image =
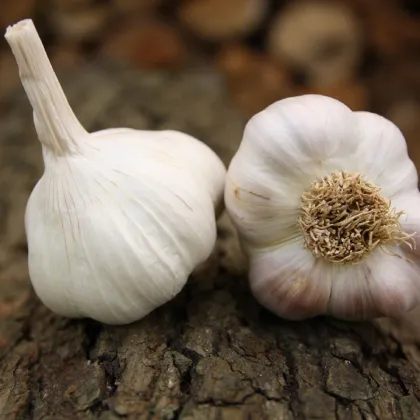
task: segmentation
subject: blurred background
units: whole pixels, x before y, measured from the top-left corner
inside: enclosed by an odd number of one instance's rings
[[[420,169],[420,0],[0,0],[0,25],[3,29],[20,19],[30,17],[34,20],[56,70],[70,71],[87,63],[104,58],[121,61],[137,68],[151,70],[190,68],[204,62],[218,69],[223,76],[228,94],[233,102],[249,117],[274,101],[288,96],[311,92],[332,96],[342,101],[355,110],[371,110],[387,117],[399,126],[407,138],[410,154]],[[0,105],[20,85],[15,60],[3,38],[0,45]]]

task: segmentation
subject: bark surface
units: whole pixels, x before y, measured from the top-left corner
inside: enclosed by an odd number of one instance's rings
[[[245,263],[240,254],[235,234],[225,215],[219,222],[219,240],[211,261],[196,274],[178,297],[137,323],[122,327],[109,327],[88,320],[76,321],[58,317],[45,308],[34,295],[28,280],[23,215],[28,196],[43,171],[41,150],[34,131],[31,110],[22,89],[5,104],[0,122],[0,419],[57,419],[224,420],[297,419],[354,420],[420,419],[420,389],[417,346],[401,344],[392,334],[392,325],[387,323],[388,333],[382,333],[371,323],[344,323],[320,317],[306,322],[288,322],[271,315],[256,303],[249,291],[245,273]],[[205,141],[219,153],[227,163],[238,145],[245,121],[228,103],[219,76],[201,68],[193,72],[147,75],[107,65],[98,65],[71,75],[62,75],[63,85],[72,106],[88,130],[125,126],[142,129],[172,128],[185,131]]]

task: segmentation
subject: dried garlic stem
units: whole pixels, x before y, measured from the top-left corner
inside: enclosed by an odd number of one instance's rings
[[[80,141],[88,134],[74,114],[68,102],[51,65],[41,40],[31,19],[27,19],[7,28],[5,37],[11,48],[18,64],[21,80],[34,112],[35,125],[40,141],[57,155],[72,153],[78,150]]]
[[[303,194],[301,200],[301,215],[299,219],[299,224],[304,234],[305,246],[317,257],[323,257],[333,263],[355,263],[361,260],[378,246],[387,247],[398,246],[404,243],[411,247],[413,235],[409,235],[402,230],[399,219],[403,213],[391,208],[391,203],[385,200],[380,194],[380,189],[363,179],[361,175],[342,172],[335,172],[330,175],[314,182],[308,191]]]

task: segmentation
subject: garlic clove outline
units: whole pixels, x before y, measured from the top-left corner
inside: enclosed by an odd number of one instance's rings
[[[89,317],[108,324],[126,324],[140,319],[175,296],[183,287],[194,268],[210,256],[216,240],[215,208],[222,203],[225,172],[224,164],[211,149],[191,136],[173,131],[143,131],[124,128],[110,129],[89,133],[82,127],[69,105],[51,65],[32,20],[26,19],[8,28],[5,37],[16,59],[22,84],[34,111],[34,123],[42,148],[45,171],[29,197],[25,215],[25,225],[29,252],[28,259],[30,278],[36,292],[45,305],[57,313],[69,317]]]
[[[374,113],[358,111],[353,113],[355,120],[355,126],[358,132],[357,137],[361,138],[361,143],[358,150],[358,158],[354,166],[357,169],[363,170],[365,174],[372,182],[381,187],[384,194],[395,199],[395,196],[404,192],[409,192],[413,193],[418,190],[417,186],[418,182],[417,172],[414,163],[410,160],[407,161],[407,145],[404,137],[401,131],[395,124],[383,117]],[[387,162],[387,165],[392,168],[398,168],[398,170],[384,170],[383,162]]]
[[[309,251],[303,248],[302,241],[297,238],[281,245],[262,250],[252,254],[250,274],[249,274],[252,291],[258,299],[260,303],[279,315],[296,320],[307,318],[323,312],[327,307],[331,286],[331,277],[324,277],[323,262],[318,260],[315,264]],[[320,279],[320,281],[311,281],[310,275]]]
[[[366,319],[375,317],[377,313],[386,313],[390,316],[399,316],[414,307],[418,298],[418,293],[414,293],[418,279],[418,266],[409,264],[400,256],[373,254],[366,263],[349,268],[337,265],[330,267],[320,259],[314,261],[309,251],[303,248],[302,242],[297,239],[263,252],[254,254],[251,263],[250,279],[252,291],[262,305],[281,316],[294,320],[299,320],[325,313],[332,313],[341,319]]]
[[[400,252],[398,256],[377,252],[369,256],[365,264],[361,263],[356,270],[344,270],[334,276],[332,284],[329,312],[337,314],[341,319],[373,318],[380,314],[392,317],[398,317],[411,310],[418,304],[419,296],[418,286],[419,278],[419,268],[417,263],[407,263],[407,256]]]
[[[243,138],[238,152],[241,156],[246,153],[248,158],[257,164],[264,158],[264,165],[260,164],[261,175],[269,179],[283,178],[286,174],[288,181],[301,184],[311,182],[314,174],[323,175],[328,163],[332,168],[348,163],[349,159],[356,160],[355,152],[359,144],[357,129],[354,125],[353,116],[349,108],[337,100],[321,95],[308,94],[300,97],[287,98],[274,103],[252,117],[245,128]],[[277,174],[281,166],[282,175]]]

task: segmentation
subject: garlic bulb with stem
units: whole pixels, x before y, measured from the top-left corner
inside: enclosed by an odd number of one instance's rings
[[[47,307],[59,314],[69,317],[89,317],[105,323],[118,324],[130,323],[141,318],[176,295],[183,287],[194,268],[208,258],[212,251],[216,237],[215,209],[221,205],[226,171],[222,162],[210,148],[187,134],[173,131],[142,131],[125,128],[108,129],[89,134],[80,124],[68,103],[50,63],[32,20],[23,20],[7,29],[5,37],[11,48],[18,64],[21,81],[32,106],[35,126],[42,148],[45,170],[43,175],[32,192],[26,208],[25,223],[29,254],[28,259],[30,278],[37,294]]]
[[[305,95],[279,101],[252,117],[246,127],[241,144],[229,167],[225,191],[226,208],[239,232],[242,243],[250,259],[250,281],[253,292],[259,301],[272,311],[285,318],[300,319],[322,314],[328,314],[345,319],[364,319],[379,316],[398,316],[418,305],[420,296],[420,254],[417,246],[420,229],[420,194],[417,188],[417,172],[408,155],[404,137],[394,124],[382,117],[368,112],[353,112],[339,101],[321,95]]]

